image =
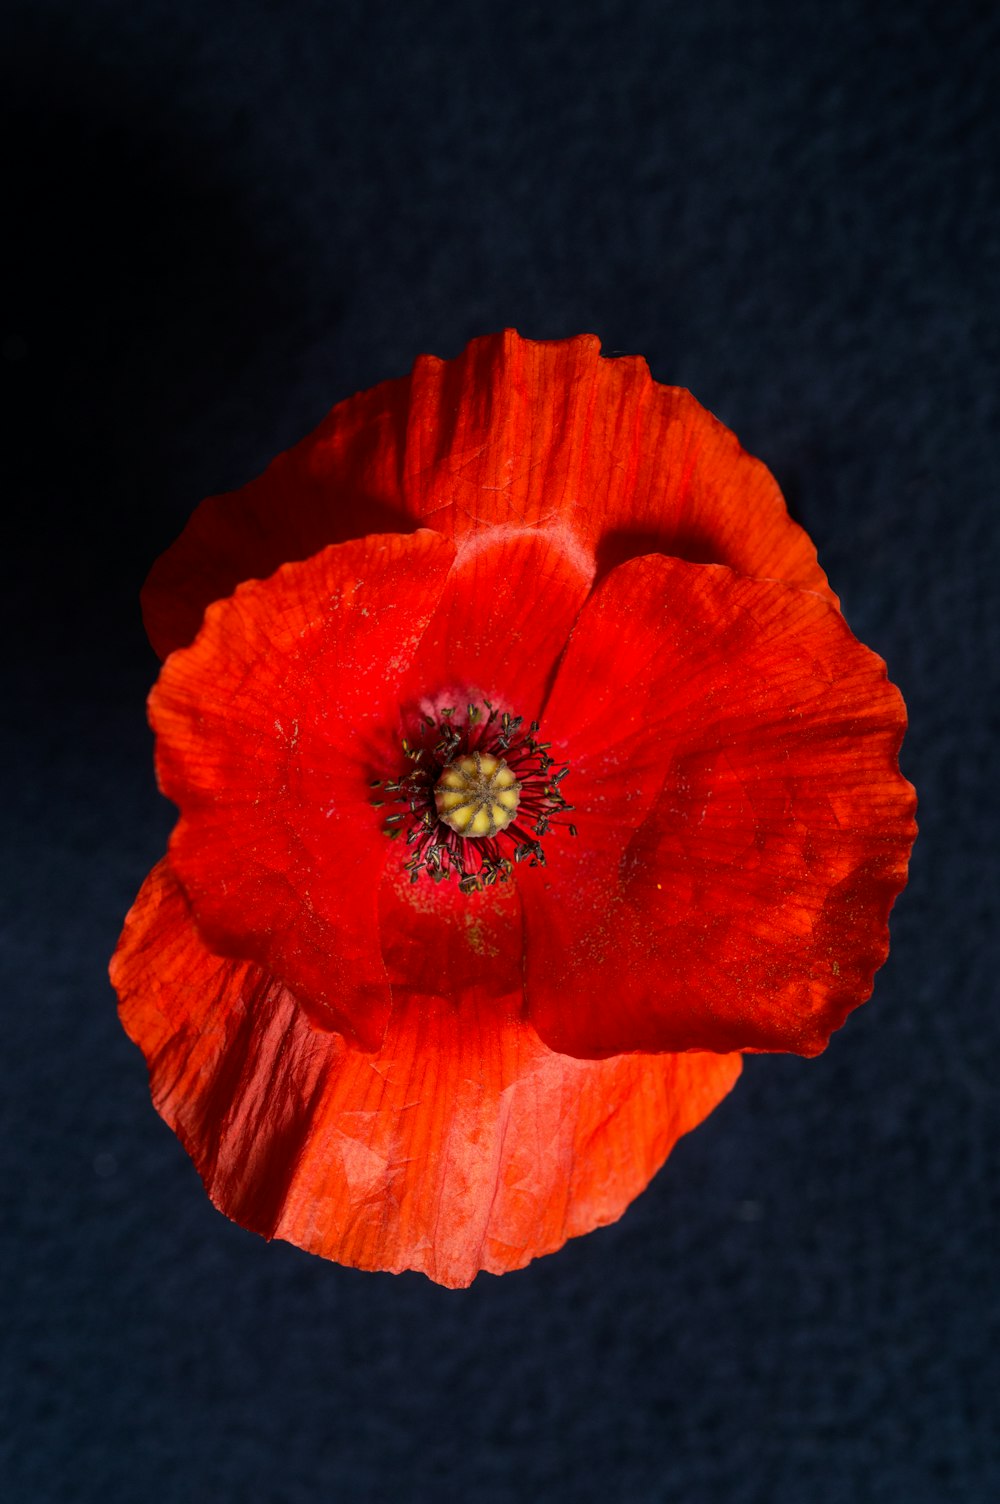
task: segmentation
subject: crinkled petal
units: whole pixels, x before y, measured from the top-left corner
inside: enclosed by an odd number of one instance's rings
[[[903,885],[914,833],[914,793],[897,768],[906,711],[880,660],[855,640],[837,610],[814,594],[660,556],[625,563],[608,577],[579,617],[545,712],[545,727],[572,766],[563,789],[574,805],[578,840],[552,838],[547,869],[517,871],[525,910],[527,995],[532,1021],[550,1047],[588,1058],[635,1050],[769,1050],[816,1054],[850,1011],[870,994],[874,973],[888,952],[888,911]]]
[[[764,465],[744,451],[735,436],[685,390],[655,383],[642,357],[602,358],[598,338],[591,334],[560,341],[530,341],[511,331],[473,341],[455,361],[419,359],[412,374],[404,474],[404,504],[416,519],[459,540],[493,526],[553,529],[592,559],[601,573],[627,558],[656,551],[700,562],[723,562],[741,573],[777,578],[832,596],[808,535],[791,520],[777,484]]]
[[[314,1027],[289,990],[247,962],[219,958],[205,948],[192,921],[182,891],[164,861],[151,873],[129,917],[111,968],[125,1028],[147,1057],[155,1106],[186,1146],[216,1206],[247,1228],[356,1267],[397,1271],[416,1268],[446,1286],[467,1286],[479,1270],[504,1273],[559,1247],[569,1238],[616,1219],[654,1173],[679,1137],[703,1119],[732,1086],[740,1070],[739,1055],[688,1054],[581,1061],[550,1053],[514,1007],[471,992],[459,1006],[415,997],[396,1007],[381,1051],[373,1056],[347,1046],[341,1036]]]
[[[484,998],[523,998],[523,931],[520,892],[514,883],[499,884],[472,894],[461,893],[455,881],[433,882],[425,875],[414,885],[402,867],[406,848],[393,846],[383,874],[379,894],[379,933],[383,959],[395,1001],[423,997],[463,1005],[467,993]]]
[[[539,715],[567,639],[590,591],[590,576],[573,555],[566,553],[550,535],[499,530],[481,534],[475,545],[460,552],[400,689],[403,714],[425,701],[437,708],[450,700],[461,713],[475,694],[530,721]]]
[[[396,813],[373,807],[373,782],[406,773],[403,738],[416,736],[421,710],[484,695],[507,707],[504,686],[517,685],[517,714],[537,715],[569,632],[587,594],[588,582],[547,536],[531,533],[486,536],[450,567],[454,546],[432,532],[333,546],[311,559],[283,567],[272,579],[240,586],[231,600],[214,604],[194,645],[171,656],[150,701],[162,787],[182,809],[170,852],[204,937],[220,953],[256,961],[306,999],[319,1022],[344,1030],[370,1049],[381,1041],[390,1005],[389,982],[377,950],[377,891],[387,857],[397,878],[409,850],[401,840],[390,850],[383,824]],[[410,948],[411,966],[422,973],[433,969],[456,895],[432,890],[426,879],[409,906],[437,908],[440,935],[431,916],[424,924],[427,953]]]
[[[511,330],[472,341],[457,359],[418,358],[410,377],[384,384],[337,405],[315,432],[273,462],[264,474],[241,490],[205,500],[173,546],[155,564],[142,595],[147,631],[160,656],[192,641],[208,603],[231,594],[237,583],[351,538],[427,525],[463,544],[495,528],[548,530],[593,574],[639,554],[662,552],[698,562],[721,562],[744,574],[784,580],[834,599],[807,534],[790,519],[778,486],[764,465],[744,452],[737,439],[685,390],[655,383],[641,357],[604,358],[595,335],[550,342],[524,340]]]
[[[149,700],[161,787],[180,807],[181,817],[171,842],[172,860],[206,941],[221,953],[256,961],[306,998],[318,1018],[374,1048],[381,1040],[390,1009],[389,987],[377,944],[377,892],[387,850],[380,811],[373,807],[371,782],[397,756],[400,686],[442,593],[455,553],[451,543],[424,530],[408,537],[382,536],[329,548],[306,562],[286,566],[268,581],[251,581],[211,609],[194,644],[171,655]]]

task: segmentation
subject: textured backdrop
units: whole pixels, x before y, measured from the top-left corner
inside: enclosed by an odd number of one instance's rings
[[[996,616],[999,197],[995,76],[1000,17],[996,4],[857,3],[381,3],[34,0],[7,6],[1,80],[7,149],[3,360],[12,383],[4,532],[4,1002],[2,1482],[8,1504],[315,1504],[315,1500],[692,1504],[988,1504],[1000,1496],[995,1065],[999,1047],[994,720],[1000,640]],[[643,352],[658,379],[688,386],[774,469],[861,637],[885,656],[912,710],[903,767],[921,793],[921,837],[875,995],[818,1060],[751,1058],[742,1083],[620,1222],[517,1274],[450,1294],[416,1276],[360,1275],[246,1234],[213,1212],[184,1153],[149,1105],[142,1059],[120,1031],[104,969],[124,913],[167,836],[171,812],[154,790],[142,699],[155,670],[136,609],[143,573],[204,494],[239,485],[349,393],[508,324],[535,338],[596,330],[608,352]]]

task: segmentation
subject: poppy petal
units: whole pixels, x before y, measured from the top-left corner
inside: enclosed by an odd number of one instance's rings
[[[161,786],[182,812],[171,842],[172,861],[206,942],[221,953],[257,961],[310,1001],[318,1021],[349,1032],[370,1048],[379,1043],[389,1014],[389,988],[377,945],[377,890],[389,843],[382,834],[382,814],[372,806],[372,769],[398,750],[386,744],[398,723],[399,685],[441,595],[455,550],[435,533],[424,531],[405,537],[385,536],[332,547],[302,564],[286,566],[268,581],[251,581],[209,610],[195,644],[171,655],[149,700]]]
[[[413,517],[459,540],[491,526],[552,529],[592,559],[601,574],[630,556],[660,552],[694,561],[724,563],[741,573],[779,579],[820,592],[835,601],[808,535],[790,518],[781,492],[765,465],[745,452],[735,436],[684,389],[654,383],[643,357],[601,357],[599,338],[589,334],[561,341],[530,341],[511,331],[475,340],[453,362],[424,357],[415,363],[409,395],[411,407],[404,467],[403,505]]]
[[[678,1138],[702,1120],[730,1089],[740,1070],[739,1055],[632,1056],[594,1062],[571,1059],[547,1051],[515,1008],[473,993],[459,1006],[422,1000],[395,1008],[382,1049],[376,1056],[346,1047],[342,1036],[314,1028],[290,992],[250,963],[222,958],[207,951],[191,919],[182,890],[163,861],[149,877],[127,921],[111,970],[125,1028],[147,1057],[154,1105],[183,1141],[218,1208],[247,1228],[356,1267],[397,1271],[416,1268],[445,1286],[466,1286],[480,1270],[503,1273],[558,1248],[569,1238],[616,1219],[658,1168]]]
[[[539,716],[567,638],[590,590],[590,577],[581,561],[547,534],[493,530],[480,536],[475,547],[460,552],[400,689],[404,706],[426,699],[463,701],[476,694],[529,720]]]
[[[523,929],[520,894],[514,883],[499,884],[479,892],[464,894],[452,880],[434,884],[426,877],[414,885],[402,865],[406,852],[397,842],[390,852],[379,891],[379,933],[383,959],[394,1000],[425,997],[461,1003],[469,991],[483,998],[523,997]]]
[[[551,342],[527,341],[511,330],[472,341],[457,359],[418,358],[410,378],[390,381],[337,405],[320,426],[242,490],[205,499],[173,546],[154,565],[142,595],[149,638],[161,657],[193,640],[208,603],[228,595],[242,579],[268,576],[281,564],[367,533],[404,532],[425,524],[461,543],[495,527],[550,531],[599,574],[632,556],[660,551],[696,562],[719,562],[748,575],[780,579],[835,599],[806,533],[792,521],[773,477],[688,391],[655,383],[641,357],[604,358],[596,335]]]
[[[870,994],[874,973],[888,952],[888,911],[903,885],[914,833],[914,793],[897,768],[906,710],[880,659],[856,641],[837,610],[813,593],[659,556],[620,565],[592,597],[574,630],[545,714],[546,729],[573,764],[567,785],[580,837],[551,851],[548,869],[518,871],[526,924],[526,987],[531,1019],[550,1047],[589,1058],[630,1050],[739,1049],[818,1053],[849,1012]]]

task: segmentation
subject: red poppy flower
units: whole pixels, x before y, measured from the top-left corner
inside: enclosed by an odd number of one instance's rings
[[[351,399],[244,491],[206,501],[149,577],[143,602],[151,638],[166,661],[150,702],[160,784],[181,810],[168,857],[153,871],[128,919],[112,968],[126,1028],[148,1057],[155,1105],[185,1143],[217,1205],[245,1226],[361,1268],[417,1269],[450,1286],[515,1267],[622,1213],[674,1146],[732,1087],[744,1050],[816,1053],[872,987],[913,836],[913,791],[897,771],[905,710],[881,663],[849,632],[805,534],[790,519],[771,476],[686,392],[653,384],[643,361],[601,358],[596,338],[534,344],[510,334],[476,341],[454,362],[419,359],[411,376]]]

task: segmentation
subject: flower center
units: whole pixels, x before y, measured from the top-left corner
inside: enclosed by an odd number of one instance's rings
[[[560,792],[560,783],[569,771],[568,763],[558,764],[549,754],[550,743],[537,741],[538,722],[522,730],[523,718],[499,711],[485,700],[468,704],[464,717],[450,706],[422,716],[416,737],[403,739],[402,751],[412,768],[397,779],[374,780],[371,787],[380,791],[372,802],[379,808],[390,802],[403,807],[386,816],[385,830],[392,838],[404,833],[412,854],[404,864],[414,884],[424,873],[437,882],[453,876],[464,894],[508,880],[515,864],[525,861],[532,866],[546,864],[540,839],[555,826],[564,826],[573,837],[577,830],[562,817],[572,809]]]
[[[520,785],[505,761],[491,754],[475,751],[453,761],[446,766],[435,788],[435,805],[439,819],[461,836],[474,839],[493,837],[510,825],[517,811],[520,797]]]

